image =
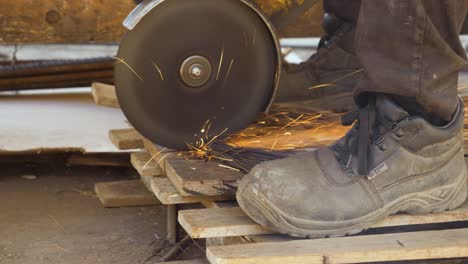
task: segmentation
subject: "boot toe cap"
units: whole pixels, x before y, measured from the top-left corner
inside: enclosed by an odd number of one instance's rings
[[[240,183],[237,194],[237,198],[241,207],[253,220],[262,225],[282,233],[301,233],[297,230],[320,229],[328,223],[337,223],[360,217],[374,209],[370,204],[369,198],[359,183],[341,184],[335,184],[330,181],[329,177],[325,176],[315,153],[306,153],[280,160],[263,163],[255,167]]]

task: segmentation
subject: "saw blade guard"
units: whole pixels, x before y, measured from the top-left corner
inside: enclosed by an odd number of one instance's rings
[[[174,149],[186,149],[199,140],[209,140],[214,137],[237,132],[255,121],[258,113],[267,111],[275,96],[281,67],[281,52],[276,32],[267,17],[250,2],[239,0],[200,0],[196,1],[176,0],[154,0],[143,2],[132,12],[124,23],[129,30],[121,43],[116,60],[115,73],[116,92],[122,109],[130,123],[144,136],[159,145]]]

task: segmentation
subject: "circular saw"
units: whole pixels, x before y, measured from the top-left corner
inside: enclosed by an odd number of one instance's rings
[[[251,3],[243,0],[155,0],[142,2],[130,15],[124,24],[129,30],[120,45],[115,68],[116,91],[121,107],[129,121],[142,135],[159,145],[174,149],[184,149],[201,138],[205,140],[222,135],[237,132],[252,123],[260,112],[266,111],[272,102],[278,82],[281,65],[280,47],[274,29],[268,18]]]

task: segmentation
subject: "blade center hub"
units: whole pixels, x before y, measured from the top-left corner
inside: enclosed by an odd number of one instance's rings
[[[211,64],[207,58],[201,56],[195,55],[191,56],[184,60],[180,67],[180,76],[182,80],[186,85],[190,87],[195,88],[202,86],[208,82],[211,76],[212,71],[211,68]]]

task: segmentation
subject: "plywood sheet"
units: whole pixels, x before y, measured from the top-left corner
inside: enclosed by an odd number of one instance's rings
[[[113,109],[95,105],[89,90],[77,92],[67,93],[36,94],[31,93],[16,95],[0,95],[0,152],[25,152],[32,153],[48,151],[79,151],[89,153],[115,152],[119,150],[109,140],[108,135],[109,129],[120,128],[128,128],[129,126],[123,114],[120,109]]]

